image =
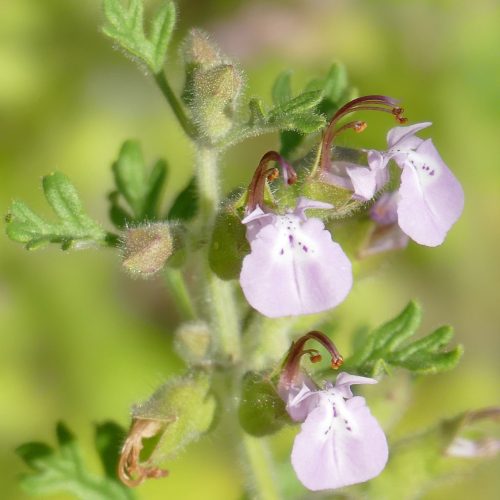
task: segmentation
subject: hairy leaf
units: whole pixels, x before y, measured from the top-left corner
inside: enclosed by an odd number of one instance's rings
[[[120,441],[125,433],[115,424],[108,422],[97,426],[97,446],[106,471],[106,476],[102,477],[88,471],[82,459],[79,447],[75,437],[63,423],[58,423],[56,429],[58,448],[54,449],[43,443],[32,442],[21,445],[16,451],[23,461],[31,468],[32,472],[21,477],[21,485],[29,494],[48,495],[63,492],[70,493],[83,500],[131,500],[135,497],[131,490],[122,485],[116,477],[116,461],[119,455],[119,445],[117,438],[119,433]],[[111,445],[114,449],[114,460],[111,456]],[[115,461],[111,471],[111,460]]]
[[[106,20],[102,31],[133,56],[141,60],[150,68],[153,73],[158,74],[162,69],[176,20],[176,10],[174,2],[168,1],[164,2],[151,21],[151,28],[148,34],[144,31],[144,25],[143,0],[130,0],[126,8],[122,0],[104,0],[103,5]]]
[[[167,219],[172,220],[179,220],[186,221],[192,219],[196,214],[198,210],[198,192],[196,184],[196,178],[193,177],[182,191],[178,195],[174,201],[167,215]]]
[[[391,366],[404,368],[416,374],[425,374],[442,372],[454,368],[463,354],[463,349],[460,345],[449,351],[445,350],[453,336],[453,329],[448,326],[444,326],[424,337],[410,343],[406,341],[416,333],[421,322],[421,308],[414,302],[410,302],[406,307],[397,317],[374,330],[363,338],[363,342],[357,342],[358,347],[353,355],[346,360],[345,368],[367,376],[376,376],[389,370]]]
[[[111,220],[117,227],[121,228],[127,225],[146,221],[157,220],[159,217],[157,212],[161,194],[167,175],[167,163],[163,160],[158,160],[154,165],[151,172],[147,172],[141,149],[138,142],[130,140],[124,143],[121,149],[117,160],[112,167],[115,183],[117,190],[110,194],[109,199],[111,204],[110,211]],[[121,196],[128,206],[128,210],[122,207],[120,203]]]
[[[24,202],[16,200],[12,204],[6,217],[7,227],[6,231],[10,239],[25,244],[26,248],[32,250],[50,243],[59,243],[63,249],[95,243],[104,244],[107,238],[106,232],[92,219],[86,214],[76,190],[67,177],[58,171],[44,177],[42,181],[43,191],[48,202],[59,219],[55,222],[50,222],[34,213]]]

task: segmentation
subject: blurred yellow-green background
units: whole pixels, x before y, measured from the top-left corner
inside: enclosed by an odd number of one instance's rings
[[[176,42],[192,24],[209,30],[227,53],[239,59],[248,76],[247,93],[267,97],[276,73],[292,67],[298,84],[325,71],[334,59],[343,61],[360,93],[381,93],[402,98],[410,121],[433,121],[429,132],[442,156],[463,183],[467,201],[464,214],[441,247],[432,249],[411,245],[408,251],[390,258],[371,275],[359,280],[347,301],[337,310],[345,332],[364,322],[376,324],[399,312],[410,298],[418,298],[425,310],[423,333],[445,322],[456,326],[456,340],[465,345],[466,355],[455,372],[418,380],[410,415],[402,425],[405,430],[418,430],[436,420],[466,409],[499,404],[500,305],[499,284],[500,208],[500,170],[498,150],[500,115],[500,4],[494,0],[459,1],[453,0],[297,0],[293,1],[179,0],[180,18]],[[92,464],[92,423],[111,418],[127,426],[129,404],[146,397],[165,377],[182,369],[181,361],[171,353],[171,331],[178,317],[159,280],[148,282],[131,281],[120,272],[118,256],[111,251],[62,253],[57,247],[30,253],[0,235],[0,497],[9,500],[27,498],[16,486],[16,477],[24,468],[12,450],[23,441],[52,439],[54,422],[63,418],[81,438],[86,457]],[[164,156],[171,166],[167,202],[191,176],[193,153],[154,84],[100,34],[101,10],[97,0],[0,0],[0,212],[5,214],[13,197],[24,199],[34,208],[47,212],[40,187],[40,176],[57,169],[67,174],[77,186],[89,212],[101,222],[107,219],[106,195],[112,184],[110,165],[125,138],[139,138],[148,162]],[[206,438],[188,449],[170,466],[171,478],[140,487],[140,498],[239,499],[242,480],[231,451]],[[441,487],[425,498],[499,498],[498,461],[489,463],[461,482]],[[262,153],[277,146],[277,136],[269,136],[235,147],[223,160],[229,173],[225,188],[246,182]],[[374,145],[383,147],[387,122],[379,121],[364,137]],[[183,83],[175,49],[169,71],[176,89]]]

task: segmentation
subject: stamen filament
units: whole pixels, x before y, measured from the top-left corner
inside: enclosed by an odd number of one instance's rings
[[[339,120],[348,114],[360,111],[379,111],[392,114],[401,125],[408,120],[402,116],[404,109],[398,106],[398,101],[387,96],[379,95],[369,95],[354,99],[343,106],[336,112],[330,121],[324,132],[321,148],[320,170],[323,171],[327,170],[331,163],[330,151],[333,141],[339,134],[347,129],[352,128],[357,132],[365,129],[358,130],[352,125],[357,122],[351,122],[335,130],[335,128]]]
[[[282,373],[280,379],[280,385],[291,386],[299,373],[301,357],[305,354],[309,354],[311,362],[318,362],[321,358],[318,351],[314,349],[303,349],[305,343],[311,339],[315,340],[324,346],[331,355],[331,367],[335,369],[339,368],[343,363],[343,358],[330,338],[320,331],[310,331],[292,344],[282,366]],[[317,358],[319,354],[320,359]]]
[[[279,171],[275,168],[266,168],[268,163],[272,161],[278,162],[282,170],[282,173],[285,184],[290,185],[295,183],[297,179],[297,175],[292,166],[288,164],[280,154],[274,151],[269,151],[262,157],[249,185],[248,190],[248,198],[246,210],[247,214],[251,213],[258,205],[262,207],[264,199],[264,189],[266,180],[273,181],[279,176]]]

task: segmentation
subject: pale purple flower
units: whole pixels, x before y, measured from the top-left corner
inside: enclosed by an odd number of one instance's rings
[[[464,203],[464,195],[461,185],[443,161],[433,144],[431,139],[423,140],[413,135],[432,124],[428,122],[402,127],[396,127],[389,131],[387,138],[389,149],[383,153],[373,150],[368,151],[368,161],[371,170],[385,169],[390,159],[394,160],[402,170],[397,210],[399,226],[408,236],[418,243],[429,246],[437,246],[443,242],[448,231],[461,215]]]
[[[322,312],[336,306],[345,299],[352,286],[352,274],[351,263],[339,245],[333,241],[330,232],[325,229],[323,222],[319,219],[306,217],[305,210],[311,208],[328,209],[333,207],[329,204],[310,200],[301,197],[297,201],[295,209],[283,215],[279,215],[270,212],[266,213],[258,206],[242,221],[247,227],[247,238],[251,247],[251,253],[245,257],[240,276],[240,281],[245,297],[252,307],[268,317],[278,317]]]
[[[339,488],[369,480],[381,473],[385,466],[388,458],[388,447],[385,435],[377,421],[371,414],[363,397],[353,395],[350,388],[351,384],[375,384],[377,380],[353,375],[343,372],[338,375],[335,385],[329,384],[322,390],[313,390],[304,383],[300,389],[288,391],[287,411],[294,420],[303,421],[300,432],[295,438],[291,458],[293,467],[299,479],[306,488],[314,491]]]

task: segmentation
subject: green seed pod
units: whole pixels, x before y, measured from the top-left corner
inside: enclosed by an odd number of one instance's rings
[[[211,334],[209,326],[204,321],[192,321],[181,324],[175,332],[175,348],[180,357],[184,359],[187,363],[195,366],[206,364],[206,357],[209,351],[210,347]]]
[[[212,235],[209,252],[209,263],[212,270],[215,273],[222,279],[227,280],[238,278],[241,269],[243,257],[250,252],[250,248],[246,238],[246,228],[237,215],[232,204],[226,204],[220,211],[216,219]]]
[[[168,472],[158,467],[166,460],[171,459],[189,443],[197,439],[211,427],[215,414],[216,402],[210,391],[210,377],[206,372],[196,371],[181,377],[171,380],[163,385],[145,402],[132,408],[132,425],[121,453],[118,472],[121,480],[129,486],[136,486],[151,477],[156,478],[165,476]]]
[[[262,436],[274,433],[281,429],[284,424],[291,422],[286,410],[285,404],[276,391],[273,385],[265,373],[252,371],[246,373],[242,381],[242,394],[238,412],[240,423],[245,431],[250,434],[256,436]]]
[[[146,225],[128,228],[125,233],[122,243],[122,264],[125,270],[135,276],[148,277],[162,269],[166,262],[174,252],[174,243],[173,228],[171,224],[165,223],[153,223]]]

